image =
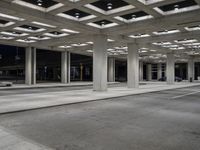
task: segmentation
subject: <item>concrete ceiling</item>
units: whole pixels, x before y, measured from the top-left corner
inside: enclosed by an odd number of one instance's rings
[[[117,57],[125,58],[127,54],[126,44],[129,42],[134,42],[140,45],[140,56],[148,59],[150,58],[155,59],[164,57],[167,52],[172,51],[178,56],[194,55],[199,56],[200,48],[200,0],[116,0],[49,0],[47,4],[45,0],[0,0],[0,43],[3,44],[13,45],[26,47],[31,46],[44,49],[55,50],[61,51],[66,49],[73,52],[90,55],[92,54],[93,38],[96,34],[104,34],[108,35],[108,54]]]

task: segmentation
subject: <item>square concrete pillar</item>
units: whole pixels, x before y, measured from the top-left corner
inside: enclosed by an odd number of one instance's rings
[[[195,71],[194,66],[195,68],[194,63],[194,58],[192,57],[191,56],[188,60],[188,81],[193,82],[194,80],[194,69]]]
[[[36,48],[32,48],[32,83],[33,85],[36,84],[36,50],[37,52]]]
[[[147,81],[151,81],[152,79],[152,64],[147,64]]]
[[[93,56],[93,90],[96,91],[106,91],[107,89],[107,36],[105,35],[95,35],[94,38]]]
[[[25,84],[29,85],[36,84],[36,48],[28,47],[27,47],[25,51]]]
[[[108,82],[115,82],[115,58],[111,57],[109,57],[108,60]]]
[[[162,78],[162,65],[163,64],[159,63],[157,65],[157,79],[160,80],[158,79]]]
[[[128,43],[128,56],[127,63],[128,67],[127,72],[128,70],[128,78],[127,85],[128,83],[128,88],[138,88],[139,86],[139,54],[138,50],[139,48],[137,44],[135,43]]]
[[[174,84],[175,76],[175,58],[173,53],[168,53],[167,56],[167,67],[166,65],[167,69],[166,71],[167,79],[167,84]]]
[[[67,84],[65,83],[70,83],[70,52],[66,51],[62,52],[61,53],[61,83]]]
[[[139,63],[139,80],[142,81],[143,81],[143,62],[141,60]]]

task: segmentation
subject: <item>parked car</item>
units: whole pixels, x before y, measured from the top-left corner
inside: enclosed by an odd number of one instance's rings
[[[183,79],[179,77],[175,77],[175,81],[177,82],[181,82],[182,80]]]
[[[158,79],[158,81],[166,81],[166,77],[160,77],[162,78]]]
[[[11,86],[14,84],[11,82],[0,82],[0,87],[4,87],[7,86],[5,87]]]

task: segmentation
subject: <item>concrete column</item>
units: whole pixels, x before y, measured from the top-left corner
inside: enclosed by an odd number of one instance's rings
[[[71,53],[69,52],[67,52],[67,82],[70,83],[71,81]]]
[[[162,78],[162,64],[160,63],[158,64],[157,65],[157,77],[158,79]]]
[[[32,57],[31,57],[32,55],[32,51],[31,47],[27,47],[25,51],[25,84],[30,85],[31,85],[32,79]]]
[[[139,48],[137,44],[133,43],[128,43],[128,57],[127,62],[128,68],[127,72],[128,70],[128,88],[138,88],[139,86],[139,55],[138,50]]]
[[[96,91],[106,91],[107,89],[107,36],[105,35],[95,35],[94,38],[93,58],[93,90]]]
[[[173,53],[168,53],[167,56],[167,67],[166,65],[167,69],[166,73],[167,77],[167,84],[174,84],[175,76],[175,58]]]
[[[190,57],[188,61],[188,80],[189,82],[191,78],[193,83],[194,79],[194,61],[193,57]]]
[[[37,52],[36,48],[32,48],[32,83],[33,85],[36,84],[36,50]]]
[[[151,81],[152,79],[152,65],[151,64],[147,64],[147,81]]]
[[[115,58],[111,57],[109,57],[108,60],[108,82],[115,82]]]
[[[70,82],[70,53],[66,51],[62,52],[61,53],[61,83],[64,83],[65,84]]]
[[[139,63],[139,80],[142,81],[143,81],[143,62],[141,60]]]

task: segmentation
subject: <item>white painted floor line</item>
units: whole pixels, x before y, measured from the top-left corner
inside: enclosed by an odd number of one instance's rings
[[[187,96],[192,95],[199,93],[200,93],[200,91],[196,91],[194,92],[193,92],[185,94],[172,97],[171,99],[175,99]]]

